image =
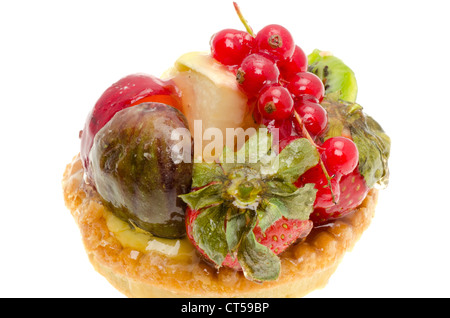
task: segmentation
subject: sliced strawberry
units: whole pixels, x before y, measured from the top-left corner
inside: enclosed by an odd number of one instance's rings
[[[278,255],[288,248],[292,244],[296,242],[297,240],[307,236],[310,232],[313,226],[313,222],[310,220],[305,220],[287,219],[284,217],[273,223],[264,233],[258,225],[253,229],[257,242],[270,248],[272,252]],[[191,209],[189,206],[186,212],[186,228],[187,236],[204,258],[212,262],[203,250],[198,245],[194,239],[192,233],[192,225],[197,217],[202,212]],[[237,270],[241,270],[241,267],[237,259],[230,254],[228,254],[221,265],[227,267]]]
[[[336,205],[326,208],[315,208],[313,212],[310,216],[310,219],[316,224],[320,224],[332,219],[343,217],[351,212],[363,202],[369,190],[364,179],[359,172],[358,165],[349,175],[342,176],[339,184],[340,190],[340,198]]]
[[[214,263],[207,255],[198,245],[193,236],[193,230],[192,226],[194,222],[197,217],[201,212],[193,209],[188,206],[186,210],[185,223],[186,221],[186,233],[188,238],[195,247],[206,260],[212,263]],[[223,262],[221,266],[225,266],[237,270],[241,270],[241,266],[239,265],[238,261],[229,254],[228,254]]]
[[[217,268],[224,266],[243,271],[244,276],[248,279],[257,282],[276,280],[280,275],[281,261],[278,255],[299,239],[308,235],[314,225],[309,218],[314,206],[317,191],[311,183],[297,188],[292,184],[303,172],[316,165],[319,159],[316,149],[305,138],[297,138],[287,143],[279,154],[279,166],[276,172],[271,174],[265,174],[265,164],[258,157],[257,162],[233,164],[220,160],[214,163],[194,163],[193,186],[192,192],[179,196],[188,206],[185,217],[187,236],[203,257]],[[249,138],[246,149],[251,153],[250,145],[261,145],[270,141],[267,131],[262,131]]]
[[[313,223],[309,220],[305,220],[287,219],[283,216],[282,218],[273,223],[265,232],[262,232],[260,227],[256,226],[254,229],[254,233],[257,241],[261,244],[270,248],[277,255],[282,252],[288,247],[299,239],[307,236],[312,229]]]

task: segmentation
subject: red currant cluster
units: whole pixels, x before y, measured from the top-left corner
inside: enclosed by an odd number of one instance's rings
[[[250,100],[256,101],[254,116],[255,120],[266,125],[270,123],[280,128],[286,120],[290,123],[295,122],[294,111],[299,114],[305,127],[312,136],[319,136],[327,126],[327,117],[326,112],[320,104],[324,95],[324,86],[320,78],[314,74],[307,71],[308,64],[307,57],[302,49],[296,45],[290,32],[285,28],[279,25],[272,24],[261,29],[254,37],[247,32],[233,29],[225,29],[215,34],[211,40],[211,53],[216,60],[229,67],[236,72],[236,78],[240,86]],[[301,136],[301,128],[296,124],[296,129]]]
[[[326,208],[330,207],[338,202],[340,193],[339,184],[341,177],[350,173],[357,167],[359,154],[357,148],[352,140],[344,137],[335,137],[327,139],[322,145],[317,145],[318,137],[326,130],[328,123],[327,111],[319,104],[324,97],[324,85],[320,78],[314,74],[307,71],[308,67],[307,57],[302,49],[296,45],[290,32],[282,26],[273,24],[266,26],[255,35],[249,26],[244,23],[248,32],[232,29],[226,29],[214,34],[211,40],[211,54],[218,61],[227,66],[236,73],[236,78],[243,92],[248,96],[250,105],[254,105],[253,116],[256,122],[263,124],[269,128],[279,128],[280,150],[292,140],[302,137],[308,138],[317,148],[320,154],[320,163],[303,174],[296,183],[297,187],[309,183],[314,183],[317,191],[315,207]]]

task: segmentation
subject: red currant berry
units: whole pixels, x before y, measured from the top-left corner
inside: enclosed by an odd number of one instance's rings
[[[288,118],[283,120],[277,120],[264,118],[259,111],[258,107],[254,107],[253,114],[253,118],[256,124],[264,125],[270,133],[274,134],[276,129],[278,136],[279,144],[284,139],[293,136],[299,137],[294,127],[292,118]]]
[[[264,118],[269,119],[281,120],[286,119],[291,116],[294,103],[290,93],[287,89],[278,84],[268,86],[263,89],[258,99],[258,108],[261,114]]]
[[[326,140],[321,147],[324,148],[321,155],[325,165],[331,174],[339,174],[346,175],[354,170],[358,163],[359,157],[359,153],[356,144],[352,140],[345,137],[333,137]]]
[[[292,36],[289,31],[285,28],[279,25],[275,24],[271,24],[266,26],[260,30],[257,34],[255,38],[256,52],[264,52],[272,56],[276,60],[289,60],[292,56],[294,52],[295,48],[295,44]]]
[[[288,90],[295,96],[293,97],[299,97],[303,95],[311,95],[318,99],[320,103],[324,96],[324,86],[320,78],[314,74],[309,72],[301,72],[296,74],[292,77],[287,85]]]
[[[301,95],[297,97],[296,96],[295,101],[298,103],[307,102],[320,103],[318,99],[312,95]]]
[[[241,87],[248,96],[256,96],[265,85],[277,83],[279,78],[279,69],[273,61],[260,54],[249,54],[242,62],[236,74],[236,79]]]
[[[295,109],[301,118],[304,125],[308,132],[313,135],[318,136],[323,133],[327,126],[328,122],[327,113],[325,109],[319,104],[312,101],[303,100],[295,102]]]
[[[223,64],[231,66],[239,65],[242,61],[250,52],[253,45],[254,38],[247,32],[233,29],[225,29],[220,31],[213,35],[210,42],[211,52],[212,57]]]
[[[294,55],[288,60],[284,61],[280,61],[278,65],[282,76],[284,79],[288,80],[294,75],[300,72],[306,72],[308,67],[308,62],[307,57],[303,50],[299,46],[295,46]]]
[[[340,195],[340,189],[339,182],[341,178],[341,175],[334,175],[331,181],[331,191],[328,182],[320,164],[316,165],[308,170],[302,175],[299,178],[294,184],[298,187],[301,187],[308,183],[312,183],[315,184],[315,189],[317,189],[315,202],[314,203],[314,208],[328,208],[333,206],[339,201]]]

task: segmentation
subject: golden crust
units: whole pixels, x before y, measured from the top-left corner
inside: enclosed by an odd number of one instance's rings
[[[316,289],[325,286],[346,252],[351,249],[370,223],[373,216],[378,196],[378,190],[371,190],[362,204],[351,214],[324,226],[315,228],[305,240],[291,247],[281,255],[282,271],[277,281],[258,284],[245,279],[242,273],[225,268],[217,270],[195,257],[189,262],[182,262],[155,251],[140,252],[122,245],[109,230],[104,217],[105,209],[95,191],[83,182],[83,168],[78,155],[66,168],[62,182],[65,202],[79,227],[85,248],[91,262],[97,271],[105,277],[111,284],[128,297],[244,297],[268,297],[272,298],[301,297]]]

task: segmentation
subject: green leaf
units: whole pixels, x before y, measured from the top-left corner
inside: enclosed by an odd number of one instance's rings
[[[279,276],[281,268],[281,263],[279,258],[267,247],[257,242],[252,230],[242,241],[239,247],[237,254],[238,261],[242,268],[244,274],[247,279],[257,282],[269,281],[276,280]]]
[[[195,188],[204,186],[212,182],[221,181],[225,177],[224,173],[220,164],[214,162],[210,163],[203,162],[201,163],[193,163],[193,170],[192,187]]]
[[[299,138],[289,143],[281,152],[278,156],[278,160],[276,160],[277,167],[274,178],[285,182],[292,183],[296,181],[304,172],[318,163],[319,159],[319,154],[316,148],[305,138]]]
[[[214,261],[217,266],[220,267],[228,253],[228,248],[225,230],[226,208],[221,204],[207,208],[200,213],[193,223],[193,229],[192,231],[194,240],[198,245],[212,261]]]
[[[250,137],[246,143],[236,153],[238,162],[242,163],[259,164],[264,164],[269,162],[273,139],[272,134],[269,133],[267,128],[259,128],[257,133]]]
[[[257,219],[256,217],[256,213],[254,210],[244,209],[239,209],[231,206],[228,212],[228,216],[226,226],[226,235],[229,252],[233,253],[237,249],[241,242],[242,238],[246,237],[249,232],[252,231],[256,224]]]
[[[286,211],[286,207],[281,199],[275,197],[271,197],[271,198],[263,200],[257,210],[258,214],[259,221],[258,225],[261,229],[262,232],[265,232],[267,228],[268,228],[275,222],[280,219],[283,215],[287,213]]]
[[[197,210],[213,205],[215,205],[223,202],[222,194],[223,186],[222,182],[215,184],[211,184],[205,187],[199,189],[179,196],[183,201],[189,205],[192,209]]]
[[[359,154],[359,170],[369,188],[373,187],[375,184],[379,184],[385,187],[388,183],[389,171],[387,159],[389,158],[390,148],[390,139],[384,132],[377,122],[367,115],[364,123],[358,120],[358,124],[351,127],[352,137],[358,148]]]
[[[261,227],[262,232],[264,232],[275,222],[282,217],[289,219],[307,220],[312,212],[317,190],[314,188],[314,184],[307,184],[303,187],[295,189],[297,190],[289,195],[268,197],[263,200],[258,208],[258,213],[259,221],[258,226]]]
[[[282,180],[278,180],[272,177],[265,180],[265,185],[267,186],[267,190],[269,194],[280,196],[289,196],[294,194],[298,189],[294,184],[290,182],[286,182]]]
[[[225,146],[223,149],[222,153],[219,157],[219,163],[221,166],[225,174],[228,174],[231,170],[237,166],[235,152],[231,149],[229,147]]]
[[[285,206],[285,209],[281,210],[284,217],[288,219],[307,220],[314,209],[313,205],[316,197],[317,189],[314,188],[314,184],[308,183],[302,187],[297,190],[295,194],[288,196],[282,197],[282,201]]]

